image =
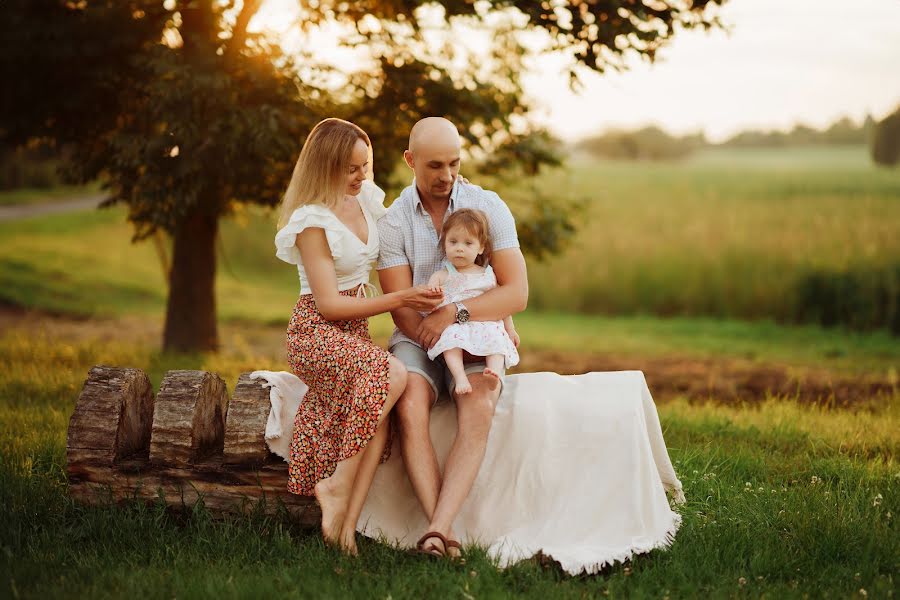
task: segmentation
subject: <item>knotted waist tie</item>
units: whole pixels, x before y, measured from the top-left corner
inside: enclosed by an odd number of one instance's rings
[[[378,291],[375,286],[368,282],[360,283],[357,288],[356,297],[359,298],[365,298],[374,297],[378,295]]]

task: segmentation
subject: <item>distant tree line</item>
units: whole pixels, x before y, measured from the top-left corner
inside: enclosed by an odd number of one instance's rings
[[[886,165],[896,165],[900,160],[900,106],[896,111],[879,122],[869,116],[859,125],[847,117],[841,118],[822,130],[798,123],[789,131],[772,131],[750,130],[743,131],[718,144],[710,143],[702,132],[680,136],[672,135],[656,125],[632,130],[613,130],[583,139],[574,145],[574,150],[603,158],[629,160],[674,160],[686,158],[699,149],[714,147],[737,148],[782,148],[808,146],[868,145],[875,163]]]
[[[719,145],[723,147],[746,147],[769,148],[820,145],[862,145],[868,142],[876,123],[872,116],[867,116],[864,122],[858,125],[846,117],[841,118],[829,126],[820,130],[801,124],[797,124],[789,131],[765,131],[749,130],[738,133]]]
[[[18,147],[0,147],[0,190],[6,190],[26,188],[50,188],[64,183],[58,172],[63,159],[62,152],[57,148],[44,143],[38,138]]]
[[[627,160],[675,160],[687,157],[696,149],[708,146],[708,142],[703,133],[683,136],[673,136],[657,126],[648,126],[643,128],[629,131],[621,130],[613,130],[600,135],[585,139],[578,143],[575,149],[598,157]]]

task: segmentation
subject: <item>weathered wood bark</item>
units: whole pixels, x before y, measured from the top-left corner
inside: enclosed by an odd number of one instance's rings
[[[263,387],[255,380],[250,379],[249,374],[245,373],[240,376],[228,409],[223,456],[225,464],[246,465],[258,465],[263,463],[270,454],[265,442],[265,428],[270,408],[269,390]]]
[[[214,514],[246,511],[258,506],[271,514],[282,507],[301,523],[315,525],[322,516],[314,498],[293,495],[287,491],[287,465],[281,458],[270,454],[263,437],[269,410],[269,390],[242,373],[227,412],[225,383],[216,375],[199,371],[170,371],[164,379],[155,403],[149,381],[141,370],[97,366],[91,370],[70,422],[67,444],[69,490],[73,497],[84,503],[139,500],[156,501],[161,498],[174,509],[189,508],[201,501]]]
[[[67,438],[67,463],[72,464],[87,462],[109,465],[138,453],[145,452],[149,447],[154,406],[151,384],[145,373],[137,369],[95,366],[90,371],[70,420]]]
[[[155,406],[149,459],[154,465],[187,466],[214,454],[221,453],[224,436],[225,415],[227,408],[226,385],[217,375],[199,371],[180,370],[168,372],[161,385]]]

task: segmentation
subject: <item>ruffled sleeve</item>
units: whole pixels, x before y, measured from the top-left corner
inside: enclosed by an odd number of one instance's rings
[[[293,212],[289,221],[275,236],[276,257],[290,264],[302,264],[299,251],[295,244],[297,234],[310,227],[324,229],[331,253],[334,259],[340,258],[343,244],[341,242],[345,231],[336,217],[329,209],[322,205],[312,204],[302,206]]]
[[[358,196],[360,203],[376,221],[387,214],[387,209],[384,208],[383,204],[385,197],[385,192],[373,182],[369,180],[364,180],[362,184],[362,188]]]

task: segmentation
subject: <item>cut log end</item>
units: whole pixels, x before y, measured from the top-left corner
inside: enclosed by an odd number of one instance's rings
[[[134,500],[163,501],[172,508],[188,508],[200,501],[214,514],[242,512],[261,507],[270,513],[284,510],[302,524],[316,525],[321,516],[314,498],[293,495],[287,491],[287,465],[268,451],[264,435],[270,407],[269,391],[246,373],[241,375],[229,404],[225,382],[217,375],[201,371],[170,371],[165,377],[155,400],[148,376],[139,369],[99,366],[91,369],[72,416],[67,435],[67,472],[72,496],[85,503]]]
[[[270,409],[269,391],[257,380],[251,379],[247,372],[240,376],[228,409],[223,455],[224,463],[238,465],[261,465],[270,455],[265,440],[265,429]]]
[[[217,375],[202,371],[179,370],[168,372],[162,383],[155,405],[150,450],[150,461],[156,465],[185,466],[221,452],[224,439],[224,425],[227,408],[226,385]]]
[[[69,463],[77,463],[82,461],[99,462],[110,465],[130,456],[146,452],[150,443],[154,404],[153,394],[149,379],[142,370],[116,367],[98,366],[92,368],[84,385],[71,418],[67,436],[67,459]]]

